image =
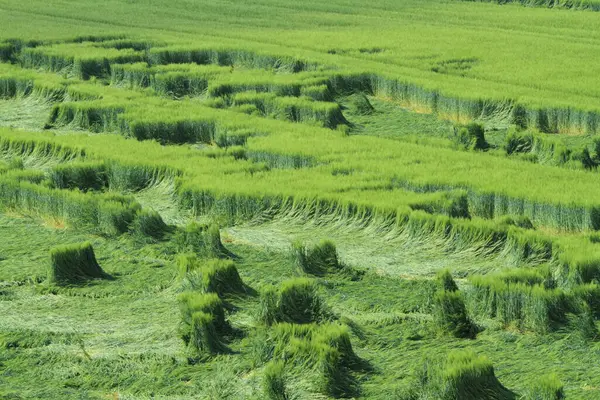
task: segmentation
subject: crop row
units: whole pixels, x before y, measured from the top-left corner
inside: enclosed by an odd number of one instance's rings
[[[339,179],[326,180],[326,171],[331,171],[329,166],[304,169],[278,170],[250,175],[245,171],[253,162],[226,156],[215,159],[197,151],[179,147],[164,147],[152,142],[136,142],[113,136],[88,136],[74,135],[51,137],[41,134],[25,134],[3,129],[2,135],[3,148],[19,149],[32,139],[42,147],[55,146],[85,148],[86,157],[127,166],[139,164],[137,173],[124,173],[119,176],[156,176],[156,171],[175,171],[182,176],[177,179],[177,198],[182,207],[194,210],[198,214],[211,214],[221,217],[225,222],[233,223],[263,216],[272,217],[277,215],[332,223],[341,221],[360,227],[371,226],[402,231],[416,235],[437,235],[445,239],[451,248],[475,247],[483,254],[497,252],[509,255],[515,260],[545,260],[556,265],[561,284],[568,285],[589,282],[600,274],[600,250],[593,236],[583,235],[555,237],[497,222],[478,219],[455,219],[445,215],[460,215],[464,210],[464,194],[449,195],[444,193],[422,194],[373,186],[351,190],[354,177],[338,174]],[[75,173],[62,171],[65,176]]]
[[[87,79],[92,76],[109,77],[113,74],[113,79],[150,85],[148,72],[141,67],[122,67],[115,64],[143,61],[150,65],[185,64],[209,64],[273,70],[282,73],[296,73],[304,71],[318,71],[331,79],[338,75],[360,77],[352,80],[355,88],[380,96],[391,98],[409,107],[435,113],[441,117],[459,121],[478,119],[495,119],[537,129],[543,132],[594,133],[599,129],[599,111],[596,107],[578,106],[574,103],[553,105],[535,100],[547,96],[541,92],[535,97],[511,97],[509,93],[496,97],[472,96],[454,89],[443,91],[429,85],[422,84],[409,77],[403,78],[396,75],[340,67],[328,68],[298,59],[229,48],[215,49],[195,46],[177,45],[166,47],[149,47],[144,50],[118,46],[114,44],[104,45],[100,42],[84,42],[80,43],[63,43],[22,49],[18,57],[22,65],[27,67],[44,68],[50,71],[66,71],[69,76]],[[162,91],[178,95],[180,91],[193,93],[204,88],[204,80],[193,73],[187,74],[183,67],[160,78],[155,85]],[[240,82],[251,82],[257,78],[247,74],[238,76]],[[229,89],[225,83],[214,88],[215,93]]]
[[[530,6],[554,8],[579,9],[584,10],[600,11],[600,2],[596,0],[462,0],[467,1],[491,2],[501,4],[519,3],[525,6]]]
[[[249,152],[301,156],[352,174],[350,186],[361,187],[375,184],[411,188],[422,191],[462,189],[468,191],[469,215],[493,219],[503,215],[526,215],[536,224],[571,230],[599,229],[600,225],[596,192],[595,176],[581,171],[569,171],[522,163],[517,161],[493,158],[480,154],[457,153],[449,149],[434,149],[410,143],[390,142],[384,139],[365,137],[348,137],[302,125],[269,120],[204,106],[198,103],[155,98],[144,93],[88,84],[69,85],[67,92],[71,98],[100,98],[96,100],[57,103],[50,117],[49,123],[101,131],[111,130],[141,139],[155,139],[164,143],[215,142],[223,144],[247,142]],[[323,183],[322,188],[333,187],[344,178],[331,172],[319,173],[311,172],[311,180]],[[296,192],[290,186],[269,183],[267,193],[286,191]],[[277,181],[276,173],[271,172],[257,175],[257,181]],[[478,174],[472,173],[474,167]]]

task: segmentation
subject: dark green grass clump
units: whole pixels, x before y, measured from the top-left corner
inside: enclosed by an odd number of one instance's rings
[[[208,293],[215,293],[221,296],[233,294],[241,294],[247,291],[245,286],[238,272],[234,262],[230,260],[215,259],[207,260],[199,260],[195,254],[191,253],[178,255],[177,262],[180,277],[188,282],[193,289]]]
[[[448,333],[458,338],[474,338],[477,332],[477,328],[468,315],[466,307],[461,293],[457,291],[439,291],[434,299],[434,320],[439,330],[445,333]]]
[[[599,319],[600,317],[600,285],[594,283],[589,284],[579,285],[573,288],[572,292],[575,297],[586,303],[588,307],[594,318]]]
[[[202,312],[196,312],[191,315],[191,323],[190,327],[189,340],[187,344],[189,349],[194,353],[200,356],[205,355],[212,355],[224,352],[226,347],[221,340],[215,324],[215,317],[209,314]]]
[[[293,254],[298,270],[305,273],[320,276],[333,272],[339,271],[342,267],[339,261],[336,247],[334,243],[330,241],[323,241],[313,247],[308,248],[299,242],[295,242],[292,247]]]
[[[328,240],[324,240],[312,247],[308,247],[300,242],[293,243],[292,248],[292,254],[297,270],[301,273],[317,276],[324,276],[328,274],[340,274],[353,280],[359,280],[363,274],[363,271],[357,270],[342,263],[339,258],[336,246],[334,243]]]
[[[453,278],[451,273],[448,269],[444,269],[437,273],[436,278],[438,285],[440,289],[446,292],[454,292],[458,291],[458,287]]]
[[[320,297],[318,296],[316,287],[312,280],[304,278],[298,278],[283,282],[279,288],[269,287],[261,292],[260,301],[259,320],[269,325],[276,322],[285,322],[301,324],[316,322],[327,319],[328,313]]]
[[[455,399],[511,399],[515,396],[499,382],[495,375],[494,369],[492,364],[487,358],[467,352],[457,352],[449,354],[442,376],[443,381],[446,383],[446,392],[444,398]]]
[[[60,165],[56,166],[52,171],[50,177],[53,187],[60,189],[78,189],[85,192],[91,190],[100,191],[108,186],[108,180],[107,169],[104,163],[100,162],[88,163],[79,162],[81,163],[75,163]]]
[[[356,115],[370,115],[374,113],[375,109],[369,100],[365,95],[361,93],[357,93],[350,96],[348,100],[349,100],[349,106],[352,112]]]
[[[300,373],[307,372],[312,375],[311,380],[319,392],[332,397],[352,397],[358,395],[358,386],[352,372],[365,370],[365,364],[355,353],[352,346],[348,329],[346,326],[335,324],[327,324],[323,325],[311,324],[300,325],[283,323],[274,326],[274,339],[275,343],[274,356],[285,358],[288,363]]]
[[[465,149],[480,150],[486,149],[488,145],[486,141],[484,127],[480,124],[474,122],[464,125],[456,126],[454,130],[454,140],[457,145]]]
[[[470,278],[472,285],[468,294],[470,303],[475,314],[490,318],[496,318],[506,326],[510,324],[516,324],[519,329],[528,329],[543,333],[553,330],[567,323],[567,312],[577,312],[573,296],[560,289],[553,288],[553,282],[547,277],[535,270],[516,271],[493,276],[474,276]],[[593,296],[587,296],[587,301],[593,301]]]
[[[171,230],[167,224],[163,220],[159,213],[153,210],[142,210],[137,213],[131,228],[133,232],[142,236],[148,237],[159,240],[163,238]]]
[[[222,243],[218,226],[214,225],[203,225],[195,222],[191,222],[184,228],[177,231],[174,236],[174,241],[177,251],[181,253],[194,253],[201,257],[218,258],[228,254]]]
[[[287,400],[289,397],[287,393],[285,379],[285,365],[283,361],[279,360],[275,361],[271,361],[266,365],[263,377],[263,381],[262,383],[265,396],[271,400]]]
[[[67,284],[80,283],[92,279],[106,278],[107,276],[97,262],[93,248],[89,242],[79,244],[67,245],[53,248],[50,252],[51,264],[48,276],[49,281],[58,284]]]
[[[471,399],[486,400],[512,400],[516,398],[514,394],[502,385],[496,377],[492,363],[485,356],[478,356],[468,351],[456,351],[448,355],[447,359],[443,362],[428,360],[423,369],[419,372],[417,381],[408,393],[402,398],[415,400],[424,399],[455,400]]]
[[[197,356],[212,355],[226,351],[226,346],[222,336],[230,334],[233,330],[225,318],[225,313],[222,301],[216,294],[201,294],[190,292],[186,292],[179,295],[178,298],[182,319],[179,331],[179,335],[184,342],[191,354]]]
[[[499,224],[509,225],[519,227],[525,229],[533,229],[535,228],[533,224],[530,219],[526,216],[504,216],[498,219]]]
[[[561,400],[565,398],[563,385],[556,375],[551,374],[549,375],[543,376],[537,379],[523,397],[524,400]]]

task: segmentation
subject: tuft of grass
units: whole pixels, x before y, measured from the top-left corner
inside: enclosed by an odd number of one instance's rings
[[[216,293],[222,296],[228,294],[245,293],[245,287],[241,279],[234,262],[230,260],[220,260],[216,259],[207,261],[202,269],[202,287],[204,291]]]
[[[264,323],[269,324],[277,322],[285,322],[303,324],[324,320],[328,317],[328,313],[323,302],[317,292],[314,282],[305,278],[298,278],[285,281],[277,289],[273,287],[267,287],[261,292],[258,319]]]
[[[441,332],[448,333],[458,338],[474,338],[477,332],[477,328],[468,315],[466,307],[461,293],[457,291],[439,291],[436,295],[434,301],[434,321],[436,325]]]
[[[356,93],[358,94],[351,95],[348,99],[350,108],[353,113],[357,115],[369,115],[374,113],[375,109],[367,97],[362,93]]]
[[[187,347],[197,354],[214,354],[224,351],[226,347],[222,339],[223,336],[231,333],[232,329],[225,317],[225,313],[222,301],[216,294],[202,294],[190,292],[184,292],[178,296],[178,301],[182,319],[179,330],[179,335]]]
[[[297,269],[301,272],[313,275],[322,276],[328,273],[337,272],[343,267],[339,261],[336,247],[334,243],[325,239],[313,247],[308,248],[300,242],[294,242],[292,246],[292,251]]]
[[[341,262],[339,258],[336,246],[331,240],[324,240],[312,247],[308,247],[298,240],[292,244],[292,255],[297,271],[303,274],[307,274],[322,277],[328,274],[339,274],[353,280],[359,280],[364,275],[364,271],[358,270],[348,266]]]
[[[501,224],[510,225],[518,227],[525,229],[534,229],[534,226],[530,219],[526,216],[507,216],[509,215],[499,218],[498,223]]]
[[[177,258],[177,264],[180,279],[186,279],[193,289],[201,291],[205,293],[215,293],[220,296],[224,296],[234,294],[242,294],[247,292],[246,287],[241,279],[235,264],[232,260],[213,259],[205,260],[201,260],[193,253],[180,254]]]
[[[160,240],[163,239],[166,234],[172,230],[169,227],[163,220],[159,213],[153,210],[140,210],[137,214],[132,224],[131,228],[133,232],[142,236]]]
[[[436,275],[436,279],[438,284],[442,291],[449,292],[454,292],[458,291],[458,287],[455,282],[449,269],[444,269],[439,271]]]
[[[271,400],[288,400],[289,398],[286,387],[285,376],[285,365],[283,361],[279,360],[273,360],[266,365],[265,367],[262,384],[265,396]]]
[[[578,338],[583,342],[594,341],[600,337],[600,334],[596,325],[594,316],[588,304],[583,301],[576,305],[576,313],[570,314],[568,315],[570,327]]]
[[[550,374],[548,375],[544,375],[535,380],[532,385],[521,399],[528,400],[561,400],[565,398],[563,384],[555,374]]]
[[[203,225],[196,222],[191,222],[183,228],[179,228],[174,235],[174,241],[177,251],[181,253],[191,252],[201,257],[216,258],[221,257],[226,254],[226,250],[222,243],[218,226],[214,225]]]
[[[496,377],[492,363],[484,356],[479,356],[470,351],[454,351],[449,353],[444,361],[436,360],[426,360],[423,369],[418,372],[418,379],[410,389],[407,397],[415,400],[420,399],[457,400],[468,399],[495,400],[515,400],[516,396],[502,385]]]
[[[492,364],[485,356],[478,356],[471,352],[453,352],[448,355],[442,377],[447,386],[446,397],[456,399],[513,399],[515,396],[499,382],[495,375],[494,369]]]
[[[202,312],[196,312],[191,315],[191,324],[188,348],[192,349],[193,353],[198,356],[209,355],[213,355],[219,353],[224,352],[226,348],[219,336],[219,334],[215,324],[215,316]]]
[[[85,243],[61,246],[51,249],[50,254],[51,262],[48,274],[48,280],[53,283],[61,284],[69,284],[80,283],[92,279],[106,278],[107,276],[98,263],[91,243],[85,241]]]
[[[348,328],[344,325],[334,324],[319,325],[315,324],[306,324],[302,325],[282,323],[274,326],[275,356],[290,360],[290,365],[296,366],[298,373],[309,372],[316,375],[312,379],[318,391],[332,397],[354,397],[358,395],[358,386],[352,372],[365,371],[365,365],[353,350]]]
[[[459,125],[454,128],[454,140],[456,145],[465,149],[480,150],[486,149],[488,145],[485,138],[485,131],[483,125],[473,122],[466,125]]]

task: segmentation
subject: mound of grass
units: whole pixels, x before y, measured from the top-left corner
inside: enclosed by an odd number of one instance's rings
[[[215,316],[202,312],[196,312],[191,315],[190,337],[188,347],[192,349],[197,355],[211,355],[224,352],[226,348],[219,336],[218,331],[215,325]]]
[[[582,342],[593,341],[597,340],[600,336],[596,325],[594,316],[588,304],[583,301],[574,300],[574,305],[575,313],[569,314],[568,315],[569,324],[576,337],[580,339]]]
[[[176,263],[180,278],[185,278],[187,275],[199,270],[201,268],[201,264],[200,264],[197,256],[193,253],[184,253],[178,255],[176,259]]]
[[[265,368],[263,378],[262,384],[265,396],[271,400],[285,400],[289,399],[286,388],[285,379],[285,365],[283,361],[279,360],[275,360],[268,363]]]
[[[426,361],[424,368],[419,371],[418,380],[411,389],[408,398],[417,400],[422,399],[457,400],[468,399],[491,400],[512,400],[516,398],[514,394],[502,385],[496,377],[492,363],[486,357],[477,355],[469,351],[456,351],[450,353],[444,362],[430,360]]]
[[[442,374],[442,378],[447,388],[445,398],[460,399],[513,399],[514,395],[499,382],[495,375],[492,363],[485,356],[477,356],[473,353],[469,352],[457,352],[449,354]]]
[[[234,262],[230,260],[213,259],[207,260],[199,260],[195,254],[191,253],[187,253],[177,256],[177,264],[180,278],[187,279],[191,286],[195,289],[207,293],[215,293],[220,296],[224,296],[230,294],[240,294],[246,292],[246,287],[240,277]]]
[[[182,319],[179,331],[179,335],[189,349],[194,353],[199,355],[204,354],[215,354],[224,351],[226,347],[222,339],[223,336],[228,334],[233,330],[225,318],[225,314],[222,301],[216,294],[201,294],[190,292],[186,292],[178,295],[179,306]]]
[[[457,291],[439,291],[434,299],[434,320],[436,325],[441,332],[448,333],[458,338],[474,338],[477,332],[477,328],[468,316],[467,310],[461,293]]]
[[[267,324],[271,324],[277,322],[285,322],[303,324],[320,321],[326,319],[328,314],[320,297],[318,296],[314,282],[305,278],[298,278],[283,282],[279,288],[269,287],[263,290],[260,297],[260,301],[259,320]]]
[[[300,242],[295,242],[292,246],[292,250],[296,265],[299,271],[309,274],[320,276],[333,272],[339,271],[342,267],[339,261],[336,247],[334,243],[330,241],[323,241],[313,247],[308,248]]]
[[[275,356],[285,358],[296,368],[307,370],[316,375],[311,379],[319,392],[332,397],[352,397],[357,395],[357,383],[352,375],[353,371],[363,370],[364,365],[360,359],[354,352],[347,327],[342,325],[334,324],[319,325],[315,324],[306,324],[302,325],[282,323],[274,326]]]
[[[522,398],[525,400],[561,400],[565,398],[563,384],[555,374],[541,376],[534,382],[532,386],[525,394]]]
[[[595,319],[596,318],[600,318],[600,285],[593,283],[591,284],[580,285],[573,288],[572,292],[575,297],[585,302],[589,308]]]
[[[97,262],[93,248],[89,242],[79,244],[67,245],[53,248],[50,252],[51,263],[48,275],[48,281],[59,284],[69,284],[80,283],[92,279],[106,278],[107,276]]]
[[[316,276],[324,276],[328,274],[340,274],[352,280],[358,280],[364,275],[364,271],[358,270],[350,267],[342,263],[339,259],[336,247],[334,243],[328,240],[324,240],[312,247],[307,247],[302,243],[298,241],[293,243],[292,248],[292,256],[298,272]]]
[[[454,292],[458,291],[458,287],[455,282],[449,269],[445,269],[437,272],[436,278],[438,285],[443,291],[448,292]]]
[[[525,229],[534,229],[534,226],[530,219],[526,216],[504,216],[499,219],[498,223],[501,224],[516,226]]]
[[[213,225],[203,225],[196,222],[191,222],[182,229],[178,229],[174,236],[174,241],[177,251],[181,253],[192,252],[201,257],[205,257],[216,258],[221,257],[227,253],[227,252],[221,241],[219,226]]]
[[[153,210],[142,210],[137,213],[131,228],[133,232],[142,236],[148,237],[160,240],[170,231],[169,227],[163,220],[159,213]]]
[[[205,292],[213,292],[221,295],[245,292],[245,287],[240,277],[234,262],[230,260],[211,260],[206,262],[205,266],[202,269],[202,287]]]
[[[485,132],[484,127],[480,124],[472,122],[466,125],[459,125],[454,128],[454,140],[456,145],[465,149],[479,150],[486,149],[488,145],[485,138]]]
[[[549,288],[549,282],[541,275],[527,271],[520,273],[509,273],[505,275],[484,277],[480,276],[475,276],[470,279],[472,285],[468,294],[470,303],[475,313],[488,318],[497,318],[506,326],[515,322],[520,328],[530,329],[540,333],[545,333],[564,325],[567,321],[567,313],[578,311],[574,309],[573,296],[560,289]]]

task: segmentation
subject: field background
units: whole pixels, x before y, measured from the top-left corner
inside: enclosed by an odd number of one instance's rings
[[[600,141],[600,20],[595,1],[573,3],[507,2],[382,0],[371,4],[350,0],[328,2],[275,0],[247,1],[145,0],[0,2],[0,398],[105,398],[298,399],[341,398],[396,399],[600,399],[600,285]],[[57,256],[89,241],[105,274],[101,279],[59,280]],[[184,297],[191,292],[202,302],[217,301],[217,308],[194,308]],[[226,318],[225,328],[218,326],[220,311]]]

